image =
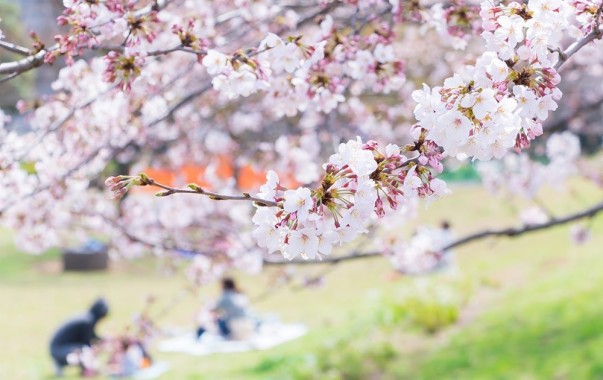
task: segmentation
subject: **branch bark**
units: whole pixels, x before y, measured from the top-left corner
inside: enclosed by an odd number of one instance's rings
[[[276,202],[252,196],[248,193],[244,193],[241,195],[226,195],[208,191],[194,184],[185,189],[172,187],[159,183],[150,178],[147,180],[149,181],[148,185],[158,187],[166,191],[156,194],[159,196],[167,196],[180,193],[187,194],[194,194],[206,196],[213,200],[228,200],[232,201],[235,200],[250,201],[263,206],[272,207],[278,206]]]
[[[20,74],[42,65],[44,62],[44,57],[48,50],[42,50],[35,54],[23,59],[17,61],[9,62],[4,63],[0,64],[0,74]],[[52,50],[58,48],[58,44],[49,49]]]
[[[35,54],[21,60],[3,63],[0,64],[0,74],[14,74],[18,75],[40,66],[44,63],[44,57],[49,52],[59,49],[59,44],[55,44],[47,49],[43,49]],[[135,17],[139,17],[149,13],[156,9],[164,9],[172,0],[158,0],[153,4],[145,7],[134,13]],[[1,45],[5,48],[11,48],[7,45]],[[24,54],[26,50],[23,50],[18,53]],[[92,28],[99,27],[103,25],[97,25]]]
[[[591,32],[580,40],[577,41],[572,44],[565,50],[559,54],[559,60],[554,67],[557,72],[562,65],[566,63],[569,59],[572,56],[589,43],[595,40],[602,39],[603,33],[600,27],[598,20],[600,16],[603,9],[603,4],[598,9],[596,16],[597,21],[595,26]]]
[[[28,49],[22,46],[14,44],[4,40],[0,40],[0,47],[4,49],[13,53],[25,56],[27,56],[31,55],[31,51]]]

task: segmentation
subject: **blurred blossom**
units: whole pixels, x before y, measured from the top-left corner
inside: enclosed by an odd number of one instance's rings
[[[549,218],[545,211],[538,207],[533,207],[522,210],[520,214],[520,218],[523,224],[527,226],[539,225],[548,222]]]
[[[582,225],[576,224],[570,228],[570,236],[573,242],[578,245],[586,243],[591,237],[591,230],[587,227]]]

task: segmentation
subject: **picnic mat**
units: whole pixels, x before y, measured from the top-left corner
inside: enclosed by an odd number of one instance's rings
[[[187,333],[176,336],[159,343],[157,349],[162,352],[177,352],[197,356],[207,355],[215,353],[230,353],[243,352],[255,350],[266,350],[284,343],[298,338],[306,334],[308,330],[304,324],[291,324],[273,323],[271,324],[264,324],[253,334],[247,340],[239,341],[227,340],[214,333],[208,332],[204,333],[201,339],[197,340],[194,332]]]
[[[156,362],[149,367],[137,371],[132,377],[133,379],[138,380],[150,380],[158,378],[169,370],[169,365],[165,362]]]

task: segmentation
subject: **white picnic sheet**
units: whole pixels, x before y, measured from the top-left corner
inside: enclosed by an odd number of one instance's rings
[[[210,332],[205,332],[201,338],[197,340],[194,332],[186,333],[176,336],[159,343],[157,349],[162,352],[177,352],[197,356],[208,355],[214,353],[230,353],[243,352],[255,350],[265,350],[298,338],[306,334],[308,330],[304,324],[298,324],[269,323],[271,324],[262,324],[258,330],[247,340],[240,341],[226,340],[217,334]]]
[[[133,379],[138,380],[149,380],[156,379],[168,371],[170,367],[168,363],[164,362],[156,362],[149,367],[137,371],[132,377]]]

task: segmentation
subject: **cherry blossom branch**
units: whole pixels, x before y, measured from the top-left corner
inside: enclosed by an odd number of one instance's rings
[[[174,52],[184,52],[197,55],[203,55],[207,53],[206,49],[196,50],[187,47],[183,45],[178,45],[171,48],[152,50],[144,53],[147,56],[157,56],[170,54]],[[119,45],[101,45],[92,47],[92,50],[101,50],[109,52],[109,51],[113,51],[122,53],[126,51],[126,47]]]
[[[203,195],[213,200],[244,201],[249,201],[254,202],[258,205],[262,206],[273,207],[277,206],[277,202],[272,201],[252,196],[248,192],[241,195],[229,195],[208,191],[193,183],[189,184],[186,188],[179,188],[173,187],[157,182],[143,173],[136,176],[124,176],[110,177],[105,181],[105,185],[109,186],[114,193],[115,198],[123,196],[128,189],[134,186],[153,186],[165,190],[157,193],[156,196],[162,197],[177,194],[194,194]]]
[[[591,218],[603,211],[603,202],[601,202],[584,210],[561,217],[551,219],[545,223],[512,228],[514,227],[496,230],[487,230],[472,234],[457,240],[442,249],[445,250],[460,246],[470,242],[492,236],[497,236],[516,237],[525,234],[569,223],[578,220],[586,218]]]
[[[47,49],[42,49],[33,55],[28,56],[28,57],[17,61],[1,63],[0,66],[0,74],[16,74],[16,76],[43,65],[46,54],[55,51],[60,48],[59,44],[55,44]],[[134,17],[140,17],[154,11],[160,10],[166,7],[172,0],[156,0],[152,4],[145,7],[134,13]],[[29,50],[19,49],[15,46],[11,47],[21,51],[18,53],[23,55],[26,53],[30,54]],[[0,46],[6,48],[10,48],[7,43]],[[99,27],[105,25],[103,24],[93,26],[98,28]]]
[[[152,127],[170,118],[181,108],[213,88],[211,82],[207,82],[206,84],[191,92],[169,108],[168,112],[163,116],[152,121],[147,127]],[[312,13],[297,23],[297,27],[303,26],[317,17],[328,13],[338,8],[343,3],[335,2],[317,11]],[[282,28],[276,33],[280,34],[285,32],[287,28]],[[258,51],[249,54],[250,57],[259,53]],[[192,50],[185,50],[183,51],[194,53]],[[122,47],[115,47],[116,49],[120,49]],[[181,49],[176,48],[176,51]]]
[[[564,51],[559,53],[559,60],[554,67],[557,72],[563,64],[572,56],[589,43],[595,40],[601,39],[603,35],[600,25],[600,18],[603,11],[603,3],[597,10],[595,17],[595,26],[592,31],[581,39],[577,41],[572,44]]]
[[[552,218],[546,223],[532,225],[528,225],[521,227],[511,227],[499,229],[489,229],[470,234],[458,239],[442,248],[443,251],[464,245],[471,242],[484,239],[490,237],[508,237],[512,238],[538,231],[573,222],[581,219],[592,218],[603,211],[603,201],[584,210],[561,217],[556,218]],[[372,251],[367,252],[354,252],[348,255],[329,257],[325,258],[321,261],[314,261],[294,260],[290,261],[284,260],[265,260],[263,265],[279,265],[304,264],[308,265],[323,264],[336,264],[341,262],[383,256],[382,252]]]
[[[2,63],[0,65],[0,74],[12,74],[16,73],[21,74],[32,69],[42,65],[44,62],[44,57],[48,51],[42,50],[37,53],[26,58],[17,61]],[[58,45],[54,45],[50,50],[54,50],[58,48]]]
[[[4,48],[6,50],[20,55],[27,56],[31,55],[31,51],[28,49],[19,45],[14,44],[4,40],[0,40],[0,48]]]
[[[601,38],[601,29],[595,29],[590,33],[581,39],[582,40],[577,41],[571,45],[564,51],[559,55],[559,60],[554,67],[557,70],[559,70],[561,66],[569,60],[569,58],[589,43],[593,41]]]
[[[6,49],[22,55],[28,55],[28,57],[17,61],[0,63],[0,74],[11,74],[10,79],[40,66],[44,64],[44,60],[47,54],[60,48],[59,44],[55,44],[47,49],[42,49],[34,55],[30,55],[31,53],[29,49],[4,41],[0,41],[0,46]],[[334,2],[319,10],[307,16],[297,23],[297,28],[321,15],[327,14],[341,5],[339,2]],[[181,46],[148,52],[147,55],[152,56],[163,55],[178,51],[190,53],[198,55],[206,53],[203,51],[197,51]],[[166,7],[172,0],[159,0],[152,4],[134,13],[135,17],[139,17],[154,11],[160,10]],[[123,52],[124,46],[98,46],[91,49],[96,50],[106,50]],[[283,27],[278,33],[285,32]],[[99,24],[94,27],[102,26],[105,24]]]
[[[47,50],[42,50],[34,55],[28,57],[17,61],[9,62],[0,64],[0,74],[12,74],[16,76],[23,73],[40,66],[44,64],[44,57],[49,51],[53,51],[57,49],[59,45],[54,45]],[[156,50],[147,52],[147,56],[157,56],[164,55],[179,51],[197,55],[201,55],[207,52],[204,50],[197,51],[185,47],[181,45],[172,48]],[[122,52],[126,49],[122,46],[108,46],[102,45],[91,48],[94,50],[101,50]]]
[[[175,112],[187,104],[213,88],[211,82],[207,82],[206,84],[191,92],[176,103],[170,107],[169,111],[163,116],[151,122],[147,127],[152,127],[173,116]],[[319,16],[327,13],[339,7],[342,3],[332,3],[325,7],[309,15],[297,23],[297,27],[302,26]],[[277,33],[284,33],[286,29],[282,27]],[[259,53],[259,51],[249,54],[252,56]],[[184,50],[188,52],[194,52],[192,51]]]

